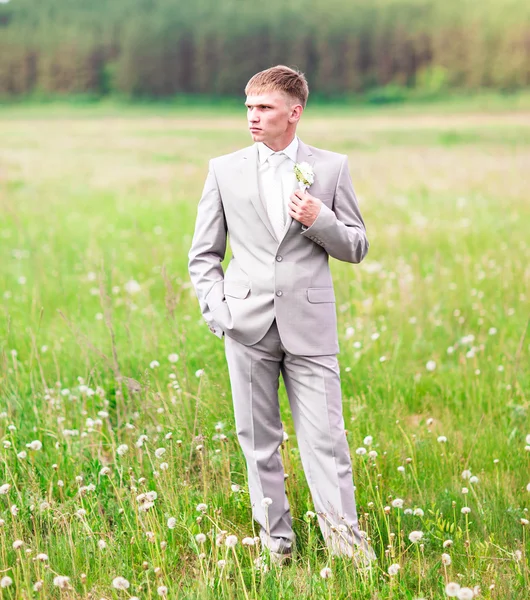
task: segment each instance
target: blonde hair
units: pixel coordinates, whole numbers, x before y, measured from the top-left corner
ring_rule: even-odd
[[[308,83],[303,73],[299,71],[283,65],[277,65],[256,74],[249,80],[245,88],[245,94],[254,93],[260,93],[272,91],[279,91],[299,101],[305,109],[309,93]]]

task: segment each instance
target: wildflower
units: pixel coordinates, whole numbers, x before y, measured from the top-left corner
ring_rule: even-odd
[[[429,360],[426,364],[426,368],[427,370],[432,372],[433,371],[436,369],[436,362],[433,360]]]
[[[412,543],[416,543],[420,541],[423,537],[423,532],[419,531],[413,531],[408,535],[409,539]]]
[[[97,544],[99,549],[102,550],[106,548],[107,547],[107,543],[103,539],[99,539]]]
[[[231,487],[232,492],[236,493],[239,492],[241,488],[240,487],[238,484],[232,484]]]
[[[47,554],[43,553],[38,553],[35,559],[43,562],[48,561],[49,558]]]
[[[200,533],[195,536],[197,543],[202,544],[206,542],[206,536],[204,533]]]
[[[53,580],[54,585],[62,589],[67,589],[69,586],[69,577],[65,576],[61,576],[57,575]]]
[[[398,472],[403,472],[401,473],[405,472],[405,467],[403,466],[398,466],[397,468]]]
[[[24,544],[24,541],[20,540],[15,540],[12,545],[14,550],[20,549]]]
[[[136,280],[132,279],[125,283],[124,288],[125,289],[127,293],[132,294],[138,293],[141,289],[140,285]]]
[[[308,519],[312,519],[317,515],[312,511],[308,511],[305,513],[305,517]]]
[[[226,565],[226,561],[222,559],[218,561],[217,564],[220,569],[224,568]]]
[[[120,445],[119,445],[117,449],[117,453],[119,456],[123,456],[124,455],[128,452],[129,448],[128,445],[124,444]]]
[[[151,369],[154,369],[160,366],[160,363],[158,361],[154,360],[152,361],[151,361],[149,366],[150,366]]]
[[[175,353],[172,353],[168,355],[168,358],[169,362],[174,363],[178,362],[179,358],[179,355]]]
[[[166,596],[168,592],[168,588],[165,586],[159,586],[157,589],[157,594],[162,597],[162,596]]]
[[[268,508],[272,503],[273,502],[271,498],[267,497],[264,497],[261,501],[261,506],[264,508]],[[530,484],[529,485],[530,487]]]
[[[447,548],[452,546],[453,545],[453,541],[450,539],[448,539],[443,542],[443,548]]]
[[[447,596],[452,597],[456,597],[460,589],[460,585],[459,584],[454,582],[451,582],[447,584],[445,589]]]
[[[100,476],[105,476],[110,475],[111,471],[112,470],[108,467],[104,467],[99,471]]]
[[[445,436],[439,436],[437,439],[438,442],[441,443],[446,443],[447,441],[447,437]]]
[[[369,435],[370,436],[366,436],[363,441],[363,444],[367,446],[371,446],[373,442],[373,437]]]
[[[529,493],[530,491],[530,483],[526,486],[526,489]]]
[[[443,553],[441,558],[442,560],[442,564],[446,566],[448,566],[450,565],[452,561],[450,555],[446,553]]]
[[[366,454],[367,452],[366,448],[362,447],[360,447],[356,449],[356,454],[361,456]]]
[[[225,545],[230,548],[236,547],[238,540],[237,536],[233,535],[229,535],[226,539],[225,541]]]
[[[378,456],[378,455],[377,451],[373,450],[372,450],[368,452],[368,454],[369,458],[374,459]]]
[[[471,475],[471,471],[469,470],[464,470],[461,475],[463,479],[470,479]]]
[[[167,525],[169,529],[175,529],[177,522],[176,518],[174,517],[170,517],[167,522]]]
[[[17,516],[19,511],[19,509],[16,505],[12,505],[10,509],[10,511],[13,516]]]
[[[4,576],[0,581],[0,587],[5,588],[6,588],[12,585],[13,584],[13,580],[8,576]]]
[[[18,453],[17,452],[17,457],[22,460],[26,458],[27,456],[27,452],[23,450]]]
[[[146,440],[147,442],[148,440],[148,436],[144,434],[143,434],[141,435],[140,435],[136,443],[135,442],[136,447],[141,448]]]
[[[44,583],[42,580],[38,580],[33,586],[33,590],[36,592],[40,591],[42,588]]]
[[[119,576],[115,578],[114,578],[112,582],[112,586],[116,589],[121,590],[127,590],[130,586],[130,584],[128,580],[123,577]]]
[[[324,567],[320,572],[320,576],[324,579],[328,579],[332,577],[332,572],[331,568],[327,567]]]
[[[204,369],[200,369],[195,372],[195,376],[198,378],[202,377],[204,373]]]
[[[0,495],[6,495],[11,487],[11,485],[7,483],[0,486]]]
[[[474,597],[474,593],[472,589],[467,587],[463,587],[465,588],[459,588],[461,589],[457,592],[457,596],[458,600],[472,600]]]
[[[407,515],[411,515],[413,514],[413,510],[409,508],[408,508],[404,510],[404,514]]]
[[[469,489],[467,487],[463,487],[462,490],[462,494],[466,495],[467,494],[469,493]]]
[[[166,449],[164,448],[159,448],[155,450],[155,455],[157,458],[161,458],[166,452]]]
[[[248,537],[244,537],[241,542],[243,546],[253,546],[255,545],[255,541],[254,538]]]
[[[471,510],[470,508],[465,506],[466,507],[462,507],[461,512],[463,514],[468,514],[472,511]]]
[[[169,466],[170,465],[166,462],[162,462],[161,464],[160,462],[160,470],[164,470],[162,471],[168,470]]]
[[[31,450],[40,451],[42,448],[42,442],[38,440],[35,440],[28,444],[26,444],[26,447],[30,448]]]
[[[402,499],[398,498],[397,498],[392,501],[392,506],[395,508],[403,508],[404,501]]]
[[[520,522],[523,526],[528,526],[530,523],[530,521],[528,519],[522,518],[521,517]]]
[[[416,516],[423,517],[424,515],[424,511],[420,508],[415,508],[413,514]]]
[[[388,569],[388,573],[390,576],[394,576],[397,575],[400,569],[401,568],[399,564],[391,564]]]
[[[196,507],[196,510],[199,512],[206,512],[208,507],[207,508],[207,504],[203,503],[199,503]]]

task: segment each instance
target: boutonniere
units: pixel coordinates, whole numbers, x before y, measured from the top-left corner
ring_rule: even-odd
[[[296,163],[294,167],[294,171],[298,182],[299,187],[303,192],[310,186],[314,183],[314,174],[312,166],[306,162]]]

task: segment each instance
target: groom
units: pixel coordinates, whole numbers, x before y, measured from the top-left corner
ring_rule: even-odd
[[[294,539],[279,447],[283,439],[278,399],[280,372],[286,386],[302,463],[325,541],[333,554],[353,556],[358,564],[367,564],[376,557],[358,529],[350,455],[344,429],[339,369],[336,355],[339,351],[334,290],[328,262],[329,256],[350,263],[360,263],[368,251],[368,240],[350,178],[346,156],[306,145],[295,134],[310,91],[302,73],[282,65],[255,74],[245,87],[248,126],[254,145],[211,160],[197,215],[195,231],[189,255],[189,270],[203,316],[214,334],[224,339],[238,438],[247,462],[249,491],[255,520],[259,523],[262,542],[278,565],[291,555]],[[295,163],[309,163],[315,179],[308,192],[298,189],[294,168]],[[229,233],[232,256],[225,273],[222,267]]]

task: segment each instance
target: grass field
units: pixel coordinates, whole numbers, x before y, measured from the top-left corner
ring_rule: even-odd
[[[361,265],[332,262],[337,298],[345,418],[352,455],[360,519],[380,558],[372,574],[355,572],[347,560],[330,558],[324,549],[301,467],[285,392],[281,390],[282,415],[289,434],[282,451],[299,552],[293,566],[268,571],[253,564],[261,549],[241,542],[257,534],[252,524],[243,457],[236,439],[222,342],[203,324],[187,272],[187,256],[208,159],[250,144],[243,111],[137,111],[27,109],[19,108],[0,111],[0,431],[3,453],[0,468],[0,592],[1,598],[260,598],[443,599],[447,583],[480,589],[479,598],[530,599],[530,424],[529,319],[530,299],[530,111],[433,110],[308,111],[298,133],[306,143],[346,153],[372,247]],[[225,546],[224,533],[238,536],[236,547]],[[413,530],[424,534],[416,543],[408,538]],[[468,590],[453,597],[470,598]]]

